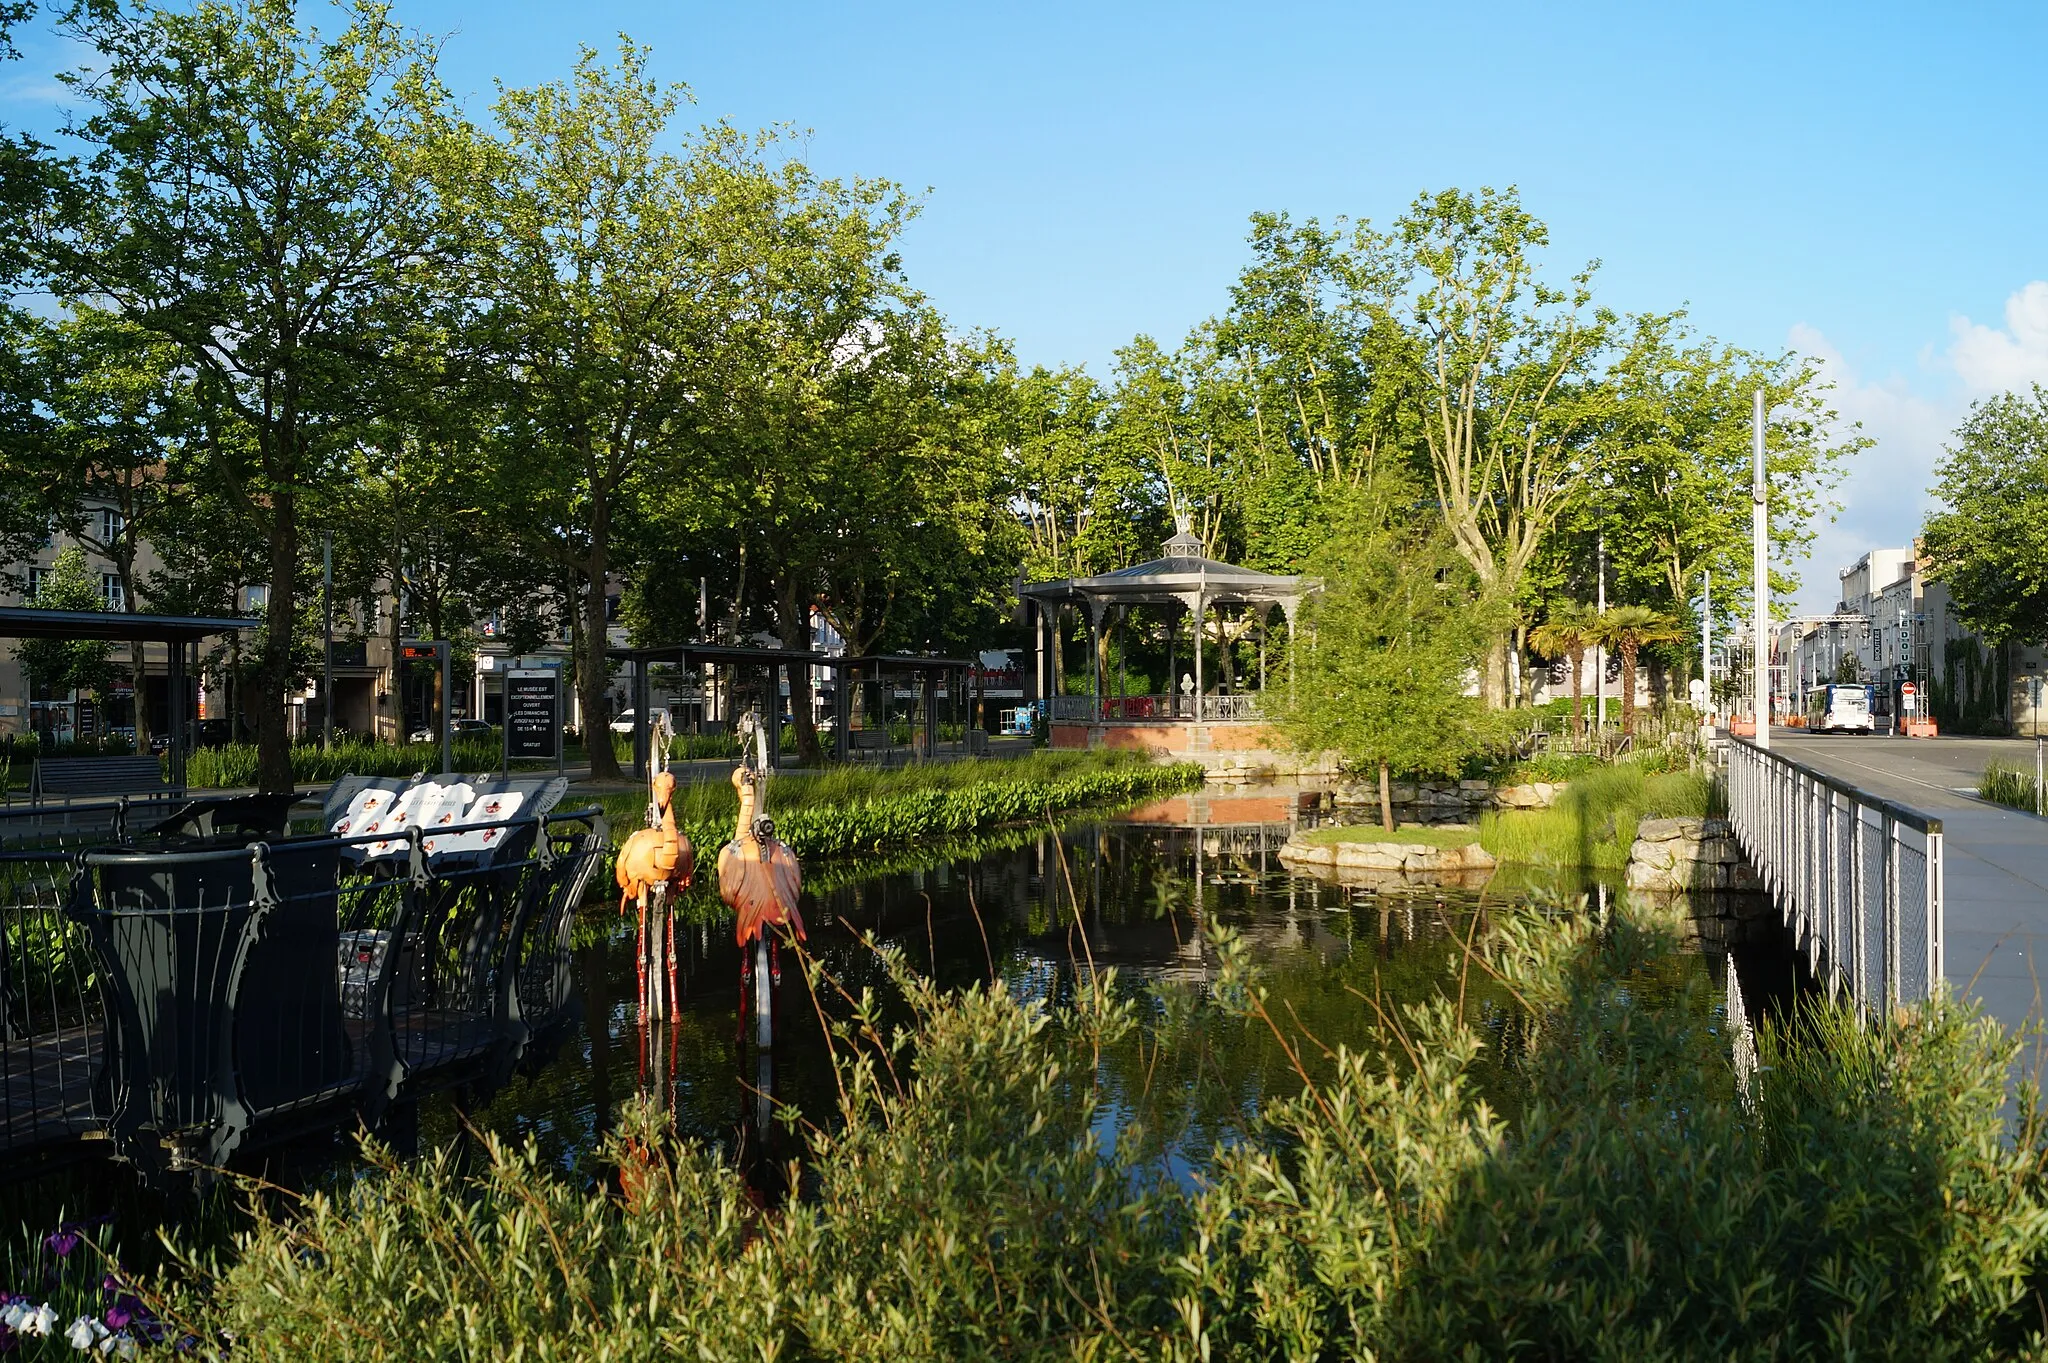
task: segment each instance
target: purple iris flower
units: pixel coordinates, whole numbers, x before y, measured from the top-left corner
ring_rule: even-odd
[[[46,1248],[60,1259],[66,1258],[77,1249],[82,1241],[82,1236],[67,1223],[56,1231],[47,1236],[45,1242]]]

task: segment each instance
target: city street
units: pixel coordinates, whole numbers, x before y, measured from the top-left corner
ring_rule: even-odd
[[[1983,769],[1994,760],[2032,771],[2036,747],[2032,739],[1939,738],[1921,739],[1808,734],[1797,729],[1775,729],[1772,738],[1774,750],[1854,786],[1941,819],[1945,830],[1946,976],[1960,990],[1974,993],[2000,1022],[2015,1026],[2042,1016],[2044,970],[2037,963],[2038,950],[2048,950],[2048,821],[1978,799],[1972,792]]]

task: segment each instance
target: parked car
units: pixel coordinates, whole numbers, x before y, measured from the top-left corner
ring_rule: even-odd
[[[408,743],[429,743],[435,741],[437,737],[435,731],[430,728],[423,727],[412,730],[408,736]]]
[[[636,723],[636,711],[631,708],[622,712],[610,722],[609,728],[613,733],[621,735],[630,735],[634,732]],[[667,710],[657,708],[650,711],[649,729],[668,718]]]
[[[454,721],[453,736],[458,739],[469,737],[489,738],[494,732],[494,727],[484,720],[472,718],[459,718]]]

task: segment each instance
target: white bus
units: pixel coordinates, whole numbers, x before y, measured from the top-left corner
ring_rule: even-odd
[[[1871,700],[1871,687],[1864,684],[1826,684],[1813,687],[1808,691],[1806,725],[1810,732],[1843,732],[1870,733],[1875,731]]]

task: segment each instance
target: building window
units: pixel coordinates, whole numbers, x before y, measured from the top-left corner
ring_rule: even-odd
[[[100,511],[100,538],[103,545],[112,545],[118,542],[124,529],[124,521],[120,512],[110,508]]]
[[[267,603],[267,586],[252,586],[245,589],[246,596],[245,609],[252,611],[262,609]]]
[[[27,571],[27,585],[26,589],[27,599],[33,600],[39,593],[44,582],[49,576],[51,569],[47,567],[31,565]]]
[[[103,573],[101,583],[103,600],[108,610],[121,611],[126,609],[126,602],[124,585],[119,575],[115,573]]]

